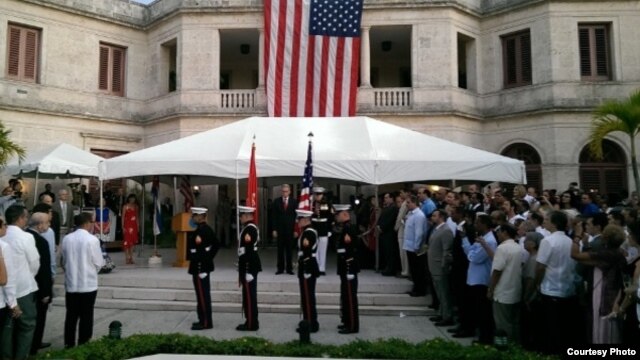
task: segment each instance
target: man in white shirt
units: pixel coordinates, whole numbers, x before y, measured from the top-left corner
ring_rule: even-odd
[[[560,211],[552,211],[545,216],[543,226],[552,234],[542,240],[538,252],[535,284],[539,287],[542,302],[543,330],[542,334],[546,339],[543,343],[548,353],[558,353],[567,347],[573,338],[572,334],[576,332],[567,325],[573,324],[573,313],[577,307],[575,296],[575,262],[571,257],[572,240],[564,232],[568,222],[567,215]]]
[[[99,240],[89,232],[94,226],[93,213],[82,213],[76,216],[75,224],[78,229],[64,237],[62,243],[62,265],[65,270],[65,300],[66,312],[64,336],[65,348],[74,347],[76,343],[76,329],[79,321],[78,342],[79,346],[91,340],[93,329],[93,316],[98,287],[98,270],[104,266],[104,261]]]
[[[36,247],[34,237],[23,230],[26,226],[28,221],[28,212],[24,206],[12,205],[6,211],[5,215],[8,225],[7,232],[3,240],[8,243],[13,255],[13,263],[15,267],[15,296],[22,315],[16,318],[12,326],[5,321],[3,335],[1,341],[2,357],[12,359],[26,359],[30,353],[33,336],[35,329],[37,315],[34,296],[38,288],[35,278],[40,266],[40,257]]]
[[[4,241],[0,240],[0,264],[4,262],[4,266],[6,277],[6,282],[0,288],[0,340],[2,337],[5,322],[13,316],[16,317],[21,315],[20,310],[15,295],[15,268],[13,262],[13,255],[10,246]],[[6,223],[0,217],[0,238],[3,237],[7,227]],[[2,355],[0,352],[0,358]]]
[[[497,237],[500,244],[497,248],[494,255],[492,265],[492,272],[487,296],[493,300],[493,315],[496,331],[504,331],[510,340],[517,342],[519,341],[520,318],[520,303],[522,295],[522,273],[521,248],[514,240],[517,234],[516,229],[508,224],[503,224],[497,230]]]

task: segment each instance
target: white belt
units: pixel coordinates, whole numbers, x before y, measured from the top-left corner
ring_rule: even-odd
[[[329,220],[325,218],[318,218],[320,219],[312,218],[312,221],[317,222],[326,222]]]
[[[337,248],[337,253],[345,253],[346,251],[347,250],[343,248],[339,248],[338,250]]]

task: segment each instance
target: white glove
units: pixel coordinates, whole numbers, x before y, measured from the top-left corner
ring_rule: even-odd
[[[198,275],[201,279],[205,279],[203,278],[207,277],[207,273],[203,272],[204,273],[199,273]]]
[[[351,274],[347,274],[346,278],[348,279],[346,280],[353,280],[355,277],[355,275]]]
[[[250,282],[254,280],[254,279],[253,275],[249,274],[246,274],[245,276],[245,280],[248,282]]]
[[[309,279],[312,275],[308,273],[304,273],[304,275],[303,275],[305,279]]]

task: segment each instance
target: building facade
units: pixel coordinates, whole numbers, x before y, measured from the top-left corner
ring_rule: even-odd
[[[523,159],[527,164],[529,182],[537,187],[565,189],[570,181],[578,181],[583,188],[607,193],[628,189],[631,182],[629,143],[625,136],[613,136],[605,144],[605,160],[596,161],[585,151],[594,107],[609,99],[622,99],[640,87],[640,1],[538,0],[365,0],[362,24],[362,44],[357,113],[411,129],[489,151]],[[263,70],[259,67],[263,45],[263,9],[261,0],[157,0],[147,6],[123,0],[5,0],[0,3],[0,63],[0,120],[13,131],[16,140],[31,150],[63,141],[108,156],[159,144],[251,116],[267,116]],[[415,145],[427,151],[428,143]]]

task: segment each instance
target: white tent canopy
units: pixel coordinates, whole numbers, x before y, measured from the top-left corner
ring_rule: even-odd
[[[149,175],[197,175],[236,179],[247,178],[252,144],[255,135],[257,173],[259,177],[302,176],[307,155],[308,133],[313,132],[313,155],[314,177],[333,178],[371,184],[383,184],[410,181],[455,179],[460,180],[501,181],[513,183],[526,183],[524,162],[434,137],[366,117],[338,118],[269,118],[253,117],[214,129],[103,161],[100,165],[100,176],[101,180]]]
[[[87,177],[98,177],[98,164],[103,158],[86,151],[65,143],[64,143],[29,153],[25,160],[20,161],[16,158],[12,159],[2,171],[3,175],[10,175],[15,176],[20,175],[28,177],[53,177],[57,175],[65,175]]]

